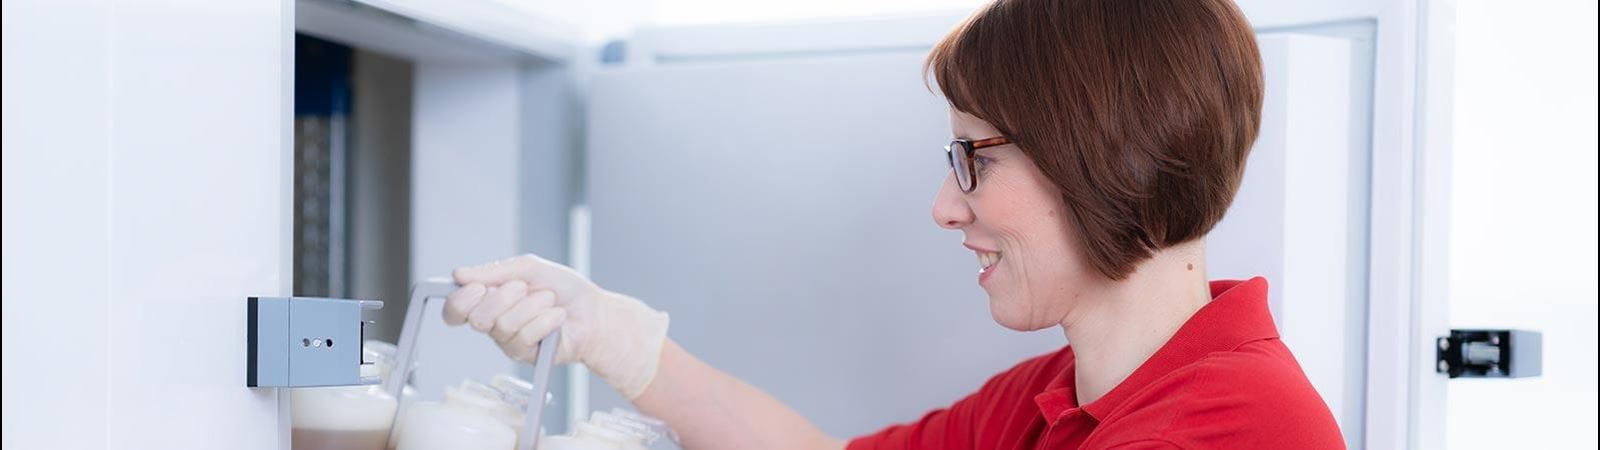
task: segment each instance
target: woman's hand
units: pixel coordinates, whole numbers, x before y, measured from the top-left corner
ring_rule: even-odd
[[[444,311],[444,320],[451,325],[470,323],[473,328],[491,336],[507,356],[525,362],[534,361],[538,353],[538,343],[558,327],[563,331],[555,359],[557,363],[582,362],[631,401],[643,393],[656,375],[669,320],[667,314],[652,309],[639,300],[605,290],[570,268],[529,254],[477,266],[458,268],[454,272],[455,281],[462,286],[448,296]]]
[[[760,448],[843,448],[843,442],[832,439],[778,400],[704,363],[665,338],[669,317],[633,298],[603,289],[571,269],[530,254],[478,266],[457,269],[453,276],[462,287],[448,296],[444,313],[446,322],[455,325],[467,323],[493,337],[507,355],[522,361],[534,361],[539,341],[559,326],[563,333],[556,357],[556,362],[582,362],[647,414],[664,419],[680,437],[684,448],[731,449]]]

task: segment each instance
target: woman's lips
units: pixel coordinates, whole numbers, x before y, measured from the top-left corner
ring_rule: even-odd
[[[979,262],[980,268],[978,276],[978,281],[981,286],[998,268],[998,262],[1002,259],[1002,255],[998,252],[978,252],[977,257]]]

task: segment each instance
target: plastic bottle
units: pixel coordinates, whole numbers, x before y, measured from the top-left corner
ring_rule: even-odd
[[[291,391],[291,447],[295,450],[349,449],[358,450],[385,450],[398,402],[377,385],[296,389]],[[395,351],[394,345],[379,341],[365,341],[363,345],[363,360],[374,364],[363,367],[363,372],[376,371],[378,376],[385,379],[391,376]],[[414,390],[408,386],[402,397],[414,396]]]
[[[522,405],[518,405],[518,394],[505,387],[516,385],[512,377],[496,377],[492,385],[465,379],[459,385],[446,388],[443,402],[421,402],[408,406],[404,419],[396,434],[396,450],[429,450],[442,449],[477,450],[509,450],[514,448],[518,438],[517,430],[523,417],[522,407],[527,401],[527,393],[520,396]]]
[[[489,385],[496,390],[500,397],[511,408],[503,410],[499,416],[501,420],[517,432],[519,440],[523,438],[522,433],[523,423],[527,406],[534,396],[532,383],[510,375],[500,374],[491,378]]]
[[[587,422],[578,423],[570,435],[541,437],[538,450],[644,450],[662,435],[655,430],[664,426],[658,421],[619,409],[614,409],[610,412],[593,412]]]

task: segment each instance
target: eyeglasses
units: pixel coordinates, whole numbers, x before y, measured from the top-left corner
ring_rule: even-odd
[[[978,140],[956,139],[945,147],[948,161],[956,177],[957,182],[963,193],[971,193],[977,187],[977,175],[974,160],[975,151],[983,148],[1009,144],[1010,140],[1005,135]]]

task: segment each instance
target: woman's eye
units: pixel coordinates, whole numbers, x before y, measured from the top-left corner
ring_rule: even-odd
[[[980,155],[974,155],[973,160],[978,171],[982,172],[982,171],[986,170],[987,166],[993,162],[992,158]]]

